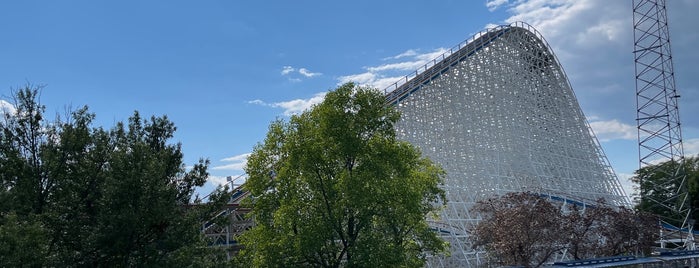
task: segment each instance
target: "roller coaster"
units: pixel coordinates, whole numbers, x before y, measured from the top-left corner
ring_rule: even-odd
[[[229,258],[239,251],[240,247],[236,239],[243,232],[253,226],[253,220],[245,216],[250,210],[249,208],[242,206],[241,202],[249,196],[249,192],[243,189],[243,185],[244,175],[240,175],[234,178],[228,176],[226,186],[231,190],[227,193],[231,196],[225,208],[215,215],[209,220],[203,223],[201,230],[207,239],[209,246],[216,247],[224,247]],[[205,201],[209,196],[204,197]]]
[[[630,203],[578,104],[567,77],[554,53],[543,37],[530,25],[519,22],[493,28],[477,34],[406,77],[386,90],[387,102],[397,107],[403,116],[396,126],[399,138],[418,146],[425,156],[440,164],[447,172],[444,188],[447,196],[447,204],[434,226],[440,228],[440,235],[451,244],[451,256],[429,256],[428,267],[472,267],[486,263],[485,252],[474,248],[468,232],[480,221],[481,217],[470,212],[470,208],[479,200],[512,192],[529,191],[561,200],[585,203],[603,199],[613,206],[628,206]]]
[[[605,199],[610,205],[627,206],[629,202],[590,128],[578,104],[565,74],[549,46],[537,31],[527,24],[519,22],[509,25],[503,25],[478,33],[384,90],[387,103],[401,111],[402,116],[396,127],[398,137],[419,147],[425,156],[440,164],[447,172],[444,187],[448,203],[437,221],[430,223],[451,245],[451,256],[430,256],[428,266],[449,267],[475,266],[484,262],[484,252],[472,248],[468,230],[480,221],[480,216],[469,213],[469,208],[481,199],[512,192],[529,191],[570,202],[584,202]],[[247,212],[239,203],[246,195],[240,187],[234,189],[229,207],[219,215],[231,218],[230,226],[202,225],[203,232],[217,245],[235,247],[235,236],[253,224],[242,216]]]
[[[468,211],[477,201],[506,193],[527,191],[537,193],[557,202],[588,205],[602,198],[611,206],[630,206],[630,202],[577,102],[574,92],[562,67],[551,48],[539,32],[526,23],[519,22],[492,28],[476,34],[385,89],[386,103],[401,111],[402,116],[396,127],[398,137],[420,148],[423,154],[442,166],[448,172],[443,187],[446,193],[446,205],[438,220],[429,221],[432,228],[451,244],[450,256],[428,256],[428,267],[474,267],[486,263],[485,252],[473,247],[469,232],[480,220],[480,216]],[[202,229],[213,245],[229,247],[232,255],[237,249],[236,236],[252,226],[253,221],[243,216],[249,211],[239,204],[248,195],[239,184],[232,189],[229,205],[214,218],[227,217],[230,221],[226,224],[213,224],[214,220],[203,224]],[[682,233],[693,233],[678,227],[664,226],[666,230]]]

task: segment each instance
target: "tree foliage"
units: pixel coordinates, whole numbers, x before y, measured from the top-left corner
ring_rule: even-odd
[[[644,167],[637,170],[631,179],[636,185],[639,194],[635,197],[636,209],[657,215],[664,221],[675,226],[682,226],[687,214],[680,214],[671,207],[679,207],[684,200],[685,196],[690,200],[686,204],[694,208],[699,208],[699,156],[685,158],[680,169],[680,163],[673,161],[669,161]],[[699,216],[696,212],[692,216],[695,222],[699,222]],[[682,179],[685,178],[685,189],[682,189]],[[678,171],[683,174],[677,174]]]
[[[28,86],[15,93],[15,114],[4,113],[4,120],[0,125],[0,202],[0,237],[5,241],[14,241],[0,247],[0,266],[11,266],[26,259],[22,254],[3,254],[10,250],[17,250],[29,256],[39,256],[31,260],[38,266],[177,266],[209,263],[211,254],[200,250],[205,242],[199,230],[200,224],[224,199],[216,200],[210,204],[192,207],[190,202],[198,202],[194,194],[195,187],[203,185],[207,178],[208,160],[202,160],[186,171],[180,144],[170,143],[176,128],[165,116],[143,119],[136,111],[127,124],[119,123],[111,131],[92,126],[95,116],[85,107],[72,112],[66,117],[50,121],[45,118],[45,108],[39,102],[39,91]]]
[[[240,257],[247,264],[259,267],[291,267],[300,266],[323,267],[419,267],[423,265],[426,251],[444,251],[445,245],[427,225],[425,217],[437,209],[445,193],[438,187],[444,176],[443,170],[421,155],[414,146],[396,139],[394,127],[400,115],[393,107],[385,105],[384,97],[380,92],[348,83],[327,94],[324,101],[303,114],[292,116],[289,122],[276,121],[271,124],[265,141],[255,147],[248,159],[246,170],[249,177],[245,185],[252,195],[251,207],[256,226],[242,235],[240,239],[244,247]]]
[[[530,193],[515,193],[506,195],[501,198],[492,198],[478,202],[473,211],[481,214],[484,218],[474,229],[472,233],[475,242],[473,246],[484,246],[492,256],[504,265],[531,266],[529,265],[540,266],[548,260],[554,254],[563,249],[564,243],[560,235],[564,230],[563,220],[564,216],[559,213],[559,209],[546,200]]]
[[[472,231],[476,247],[484,247],[495,264],[531,267],[538,267],[553,260],[552,257],[565,253],[574,259],[581,259],[628,254],[649,254],[657,235],[657,223],[654,217],[644,213],[638,213],[626,208],[613,208],[601,201],[588,205],[555,203],[544,197],[531,193],[510,193],[503,196],[479,201],[471,210],[480,214],[483,218]]]

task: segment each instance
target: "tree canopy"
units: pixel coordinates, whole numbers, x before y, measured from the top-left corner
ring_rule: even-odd
[[[201,201],[194,195],[195,188],[204,184],[207,178],[208,160],[201,160],[189,169],[185,168],[180,144],[170,142],[177,127],[165,116],[145,119],[136,111],[127,123],[119,123],[109,130],[93,126],[94,115],[85,107],[73,111],[66,117],[51,121],[46,119],[44,106],[39,103],[39,90],[28,86],[14,93],[15,113],[4,113],[0,129],[0,236],[0,267],[29,266],[90,266],[105,267],[149,266],[207,266],[214,263],[216,255],[206,249],[204,239],[199,229],[203,221],[225,201],[221,192],[208,204],[190,205]]]
[[[483,218],[472,231],[476,247],[484,247],[493,264],[509,266],[539,267],[564,253],[573,259],[614,256],[624,254],[639,255],[648,254],[657,237],[657,219],[645,213],[639,213],[627,208],[612,208],[601,200],[592,204],[564,204],[552,201],[540,195],[527,192],[509,194],[480,201],[473,207],[472,212],[479,213]]]
[[[684,159],[681,164],[675,161],[669,161],[643,167],[636,171],[631,179],[636,185],[639,194],[635,196],[636,209],[657,215],[664,221],[675,226],[682,226],[687,214],[682,214],[671,207],[678,207],[685,197],[690,201],[684,204],[694,210],[699,207],[699,156],[693,156]],[[699,225],[699,215],[695,212],[691,216]],[[685,179],[685,185],[682,185],[682,179]]]
[[[292,116],[288,123],[280,120],[271,123],[266,139],[255,147],[248,160],[245,170],[249,177],[244,185],[253,197],[249,203],[256,225],[239,238],[244,247],[240,256],[241,260],[256,267],[292,267],[296,266],[327,267],[421,267],[428,252],[442,252],[446,245],[427,224],[426,218],[440,208],[444,193],[439,187],[445,173],[442,169],[426,158],[411,144],[397,140],[394,127],[400,116],[393,106],[386,106],[383,94],[375,90],[348,83],[327,94],[324,101],[302,114]]]

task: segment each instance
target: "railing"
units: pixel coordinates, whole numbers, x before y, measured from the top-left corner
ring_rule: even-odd
[[[543,44],[547,49],[551,50],[550,46],[539,32],[527,23],[521,22],[516,22],[508,25],[500,25],[493,28],[478,32],[468,39],[451,48],[444,53],[407,75],[387,87],[383,90],[386,97],[387,103],[394,103],[402,97],[408,94],[419,85],[427,81],[447,68],[469,56],[488,45],[491,42],[513,28],[522,28],[534,34]]]

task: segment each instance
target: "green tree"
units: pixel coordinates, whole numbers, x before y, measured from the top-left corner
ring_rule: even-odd
[[[16,92],[14,99],[15,114],[3,110],[3,117],[0,123],[0,242],[0,266],[7,267],[15,267],[24,265],[37,267],[44,265],[47,259],[48,247],[46,237],[49,231],[45,223],[41,221],[55,184],[46,174],[41,153],[43,149],[49,141],[49,126],[43,119],[44,107],[37,102],[37,90],[27,89]]]
[[[41,225],[40,221],[32,219],[20,219],[15,212],[10,212],[2,215],[0,218],[0,266],[5,267],[38,267],[45,266],[46,261],[46,257],[49,253],[47,244],[45,242],[47,231]]]
[[[188,173],[182,160],[181,144],[168,144],[168,140],[174,136],[175,125],[165,117],[153,117],[149,120],[143,120],[137,112],[129,120],[128,127],[120,122],[111,132],[110,138],[112,143],[108,166],[102,189],[101,198],[98,205],[108,213],[99,213],[96,218],[98,232],[95,236],[99,256],[106,256],[98,262],[112,266],[172,266],[171,259],[173,253],[194,246],[202,246],[199,227],[203,219],[190,215],[191,208],[187,206],[191,201],[194,187],[203,185],[208,175],[206,168],[208,161],[201,160]]]
[[[631,180],[636,184],[636,188],[639,193],[635,196],[636,208],[638,210],[648,212],[658,216],[662,220],[675,226],[682,226],[687,215],[678,213],[671,207],[678,207],[684,200],[685,196],[690,200],[684,205],[688,205],[695,210],[699,207],[699,157],[695,156],[685,158],[680,169],[679,163],[675,161],[669,161],[644,167],[637,170]],[[692,218],[699,223],[699,215],[693,212]],[[685,180],[685,190],[681,189],[683,177]],[[678,170],[683,173],[677,175]]]
[[[49,130],[51,126],[47,124],[44,118],[45,107],[37,102],[38,96],[38,90],[31,90],[27,88],[17,92],[14,98],[16,114],[3,113],[4,121],[0,126],[0,155],[2,171],[2,195],[2,212],[8,212],[11,208],[20,218],[32,214],[41,214],[45,208],[55,183],[46,173],[41,153],[43,148],[50,142],[49,135]]]
[[[245,185],[253,197],[250,203],[256,226],[243,234],[240,240],[244,247],[240,256],[242,261],[256,267],[287,267],[300,266],[323,267],[423,267],[426,252],[442,252],[446,245],[427,225],[426,218],[438,209],[444,194],[439,187],[444,175],[442,169],[424,157],[409,143],[397,140],[394,127],[400,115],[393,107],[386,105],[384,97],[380,92],[348,83],[327,94],[324,101],[306,112],[291,117],[290,122],[276,121],[272,123],[264,143],[257,145],[248,159],[246,170],[249,177]]]
[[[146,266],[150,267],[211,266],[218,261],[216,252],[208,249],[200,229],[202,223],[223,206],[226,201],[223,188],[205,205],[194,194],[195,188],[203,185],[207,178],[208,160],[201,160],[188,171],[184,166],[181,145],[170,143],[176,129],[173,123],[164,116],[143,120],[136,111],[127,124],[120,123],[109,131],[92,126],[95,116],[85,107],[72,112],[63,120],[47,121],[44,116],[44,107],[38,102],[39,91],[29,86],[15,93],[16,114],[4,114],[4,121],[0,125],[0,178],[3,187],[0,191],[0,239],[12,242],[0,247],[0,253],[20,249],[23,254],[5,255],[0,260],[0,266],[13,266],[17,263],[25,263],[23,256],[42,256],[31,260],[34,266]]]
[[[61,122],[58,118],[52,127],[56,137],[53,142],[46,144],[42,151],[43,162],[47,171],[47,176],[52,178],[56,185],[52,190],[51,198],[47,211],[43,213],[43,220],[51,230],[49,243],[50,251],[54,254],[52,262],[59,265],[70,264],[98,266],[98,246],[95,242],[95,235],[100,232],[96,223],[99,215],[106,212],[100,204],[103,194],[103,190],[113,147],[110,143],[108,132],[100,128],[90,127],[95,116],[89,113],[86,106],[68,115],[67,122]]]
[[[699,224],[699,213],[695,212],[699,209],[699,154],[694,156],[685,158],[684,161],[684,171],[686,175],[688,192],[688,197],[691,201],[690,203],[692,211],[692,217],[695,221],[694,230],[698,230]]]

